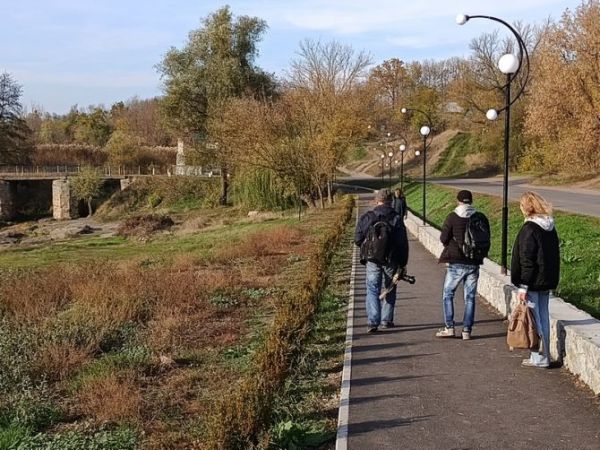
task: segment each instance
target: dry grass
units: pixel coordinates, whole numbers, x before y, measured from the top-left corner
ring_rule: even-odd
[[[212,401],[226,397],[239,382],[240,372],[251,370],[262,375],[247,386],[251,410],[240,409],[240,402],[228,404],[238,412],[230,412],[249,427],[269,409],[267,404],[255,411],[256,402],[267,401],[286,375],[291,355],[295,352],[314,307],[312,294],[318,291],[324,271],[322,263],[303,273],[316,246],[314,234],[307,231],[316,224],[335,222],[332,213],[326,210],[314,221],[307,219],[297,226],[268,224],[260,231],[246,234],[236,242],[218,240],[210,258],[193,253],[174,255],[173,262],[127,263],[96,262],[78,266],[70,265],[21,273],[0,284],[0,311],[9,321],[26,322],[32,335],[34,362],[31,372],[35,380],[49,380],[49,390],[66,405],[74,418],[92,419],[95,424],[107,422],[135,422],[144,430],[149,448],[188,448],[199,437],[186,432],[200,429],[198,425],[215,411]],[[248,362],[257,347],[248,345],[257,319],[263,323],[274,319],[266,346],[268,356],[258,365],[248,369]],[[143,349],[145,361],[158,361],[161,355],[175,361],[166,366],[137,360],[137,349]],[[304,292],[301,296],[284,298],[284,291],[296,291],[299,286]],[[229,356],[231,351],[240,348],[242,356]]]
[[[75,407],[76,412],[81,413],[99,423],[112,422],[110,423],[123,422],[134,423],[140,420],[143,401],[142,395],[135,381],[135,374],[131,371],[124,371],[119,373],[110,373],[103,377],[89,379],[84,382],[76,397],[77,403]]]
[[[291,247],[298,245],[302,242],[302,235],[299,230],[288,226],[281,226],[259,231],[248,235],[238,244],[218,249],[213,255],[214,262],[229,262],[233,260],[252,257],[257,258],[289,252]]]
[[[44,378],[50,381],[59,381],[67,379],[86,363],[90,361],[93,355],[92,351],[88,348],[83,348],[72,339],[66,339],[59,342],[46,342],[37,350],[33,372],[41,378]]]
[[[70,285],[70,277],[65,275],[64,269],[51,269],[37,272],[34,277],[29,273],[16,274],[3,280],[0,284],[0,313],[12,318],[17,322],[33,324],[38,323],[62,309],[69,301],[72,295]]]

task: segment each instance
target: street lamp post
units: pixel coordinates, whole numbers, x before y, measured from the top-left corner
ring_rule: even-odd
[[[392,162],[394,154],[393,150],[390,150],[388,154],[389,160],[389,174],[388,178],[389,184],[390,190],[392,186]]]
[[[426,169],[427,151],[428,145],[432,142],[426,142],[431,135],[432,121],[429,115],[423,111],[413,108],[402,108],[401,111],[404,115],[405,114],[410,111],[417,112],[425,116],[427,120],[427,124],[422,126],[419,131],[423,139],[423,165],[422,188],[422,215],[423,225],[427,225],[426,218]]]
[[[407,149],[407,142],[405,138],[401,138],[404,140],[404,143],[399,146],[399,150],[401,155],[400,166],[400,186],[402,190],[403,188],[404,176],[404,156]]]
[[[383,187],[384,179],[384,167],[385,153],[383,153],[379,156],[381,156],[381,181]]]
[[[510,108],[523,93],[529,78],[530,69],[528,52],[524,40],[516,30],[509,24],[501,19],[492,16],[478,15],[471,16],[463,14],[456,15],[456,24],[463,25],[471,19],[480,18],[488,19],[502,24],[508,28],[514,36],[518,44],[519,52],[518,57],[510,53],[504,55],[499,59],[498,64],[499,70],[506,75],[506,83],[502,88],[505,95],[505,104],[503,108],[499,110],[493,109],[488,110],[486,114],[487,119],[492,121],[498,118],[499,113],[505,111],[504,122],[504,147],[503,190],[502,223],[501,264],[501,270],[502,274],[507,274],[508,230],[508,188],[509,164],[510,120]],[[522,68],[524,57],[526,64],[526,71],[524,80],[516,96],[511,99],[511,83],[516,77]]]

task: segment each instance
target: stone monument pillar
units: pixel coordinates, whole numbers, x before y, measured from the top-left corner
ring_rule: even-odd
[[[184,144],[182,139],[178,139],[177,145],[176,164],[175,171],[175,175],[185,175],[186,169],[186,160],[184,148]]]

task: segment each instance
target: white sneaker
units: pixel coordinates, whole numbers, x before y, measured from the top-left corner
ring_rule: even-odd
[[[462,334],[462,339],[465,340],[470,340],[471,338],[471,332],[469,331],[464,331],[463,329]]]
[[[455,329],[446,327],[442,329],[441,329],[436,333],[436,337],[447,338],[451,337],[454,338],[455,336]]]

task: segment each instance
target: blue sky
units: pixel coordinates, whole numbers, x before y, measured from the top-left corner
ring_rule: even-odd
[[[180,47],[185,43],[188,32],[200,25],[200,19],[225,4],[229,4],[234,14],[258,16],[268,21],[269,29],[260,46],[259,66],[282,77],[302,38],[328,40],[335,39],[370,53],[376,63],[395,56],[406,61],[468,55],[468,42],[476,35],[494,28],[492,22],[482,20],[470,22],[461,28],[454,23],[456,13],[496,15],[508,21],[521,20],[535,24],[550,16],[557,20],[566,8],[576,8],[580,0],[364,0],[293,1],[277,0],[231,1],[225,2],[202,0],[0,0],[0,71],[8,71],[23,87],[23,103],[28,109],[39,107],[48,112],[65,113],[74,103],[82,107],[94,104],[110,104],[136,96],[146,98],[161,94],[160,79],[154,67],[171,46]]]

